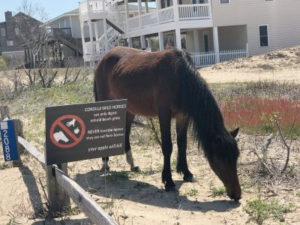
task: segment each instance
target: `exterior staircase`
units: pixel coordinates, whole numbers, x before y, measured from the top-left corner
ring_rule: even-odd
[[[99,54],[101,59],[101,57],[105,54],[105,52],[119,45],[119,40],[120,40],[122,36],[120,32],[115,29],[115,28],[111,26],[107,30],[107,41],[106,43],[105,34],[102,34],[99,39],[97,43],[96,50]]]
[[[83,53],[82,47],[82,43],[81,40],[78,40],[72,37],[71,32],[70,34],[68,27],[67,29],[59,28],[52,28],[51,31],[52,36],[56,39],[58,40],[66,46],[82,55]]]

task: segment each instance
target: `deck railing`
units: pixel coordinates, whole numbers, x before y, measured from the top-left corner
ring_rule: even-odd
[[[192,53],[191,56],[193,60],[196,67],[203,67],[215,64],[216,62],[218,53],[216,53],[212,51],[208,52],[206,52]],[[223,50],[219,52],[219,56],[220,62],[222,62],[232,60],[238,58],[243,58],[248,56],[248,52],[247,49],[240,49],[236,50]]]
[[[158,19],[157,14],[156,12],[150,12],[152,13],[148,13],[141,16],[141,26],[144,27],[151,25],[157,24],[158,23]]]
[[[103,2],[98,0],[88,0],[89,10],[93,11],[94,12],[104,11],[103,5],[104,6]]]
[[[198,19],[209,19],[210,17],[209,4],[196,4],[190,5],[192,4],[187,4],[185,5],[180,5],[178,6],[179,14],[179,20],[183,20]]]
[[[167,8],[166,8],[158,10],[158,15],[159,23],[165,23],[174,21],[174,11],[173,7],[169,7]]]
[[[174,6],[168,7],[161,9],[156,10],[155,8],[148,13],[144,14],[127,19],[128,23],[127,26],[129,31],[133,31],[138,29],[174,21],[176,14],[179,21],[188,20],[207,20],[211,19],[211,7],[210,3],[204,3],[200,4],[182,4],[175,8]],[[117,24],[125,21],[125,19],[121,18],[120,14],[125,15],[124,12],[120,13],[119,9],[114,10],[111,13],[112,6],[104,6],[103,1],[95,0],[87,0],[80,3],[80,15],[86,15],[88,14],[93,15],[99,15],[99,13],[106,11],[107,15],[114,14],[109,16],[117,17],[113,19],[113,22]],[[122,27],[126,27],[122,23]]]
[[[198,53],[192,53],[191,56],[193,60],[196,67],[202,67],[211,65],[216,63],[216,59],[215,56],[216,56],[215,52],[202,52]]]
[[[179,20],[207,20],[211,19],[210,8],[210,4],[189,4],[185,5],[178,5],[178,8],[175,9],[173,6],[153,11],[149,13],[141,15],[142,16],[136,16],[128,19],[128,31],[131,31],[146,27],[165,23],[172,22],[174,21],[174,17],[175,11],[173,10],[178,10]]]
[[[131,17],[133,18],[129,18],[128,21],[128,30],[130,30],[130,31],[139,29],[139,17]]]
[[[239,49],[235,50],[226,50],[220,51],[220,62],[227,61],[237,58],[241,58],[249,56],[248,55],[248,54],[247,50],[243,49]]]

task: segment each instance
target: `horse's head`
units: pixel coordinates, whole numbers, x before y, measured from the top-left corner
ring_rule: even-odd
[[[221,137],[218,136],[214,138],[214,141],[210,145],[210,154],[206,155],[208,156],[209,163],[211,167],[216,174],[221,180],[225,186],[227,191],[227,195],[232,199],[238,201],[241,197],[241,190],[237,173],[237,161],[239,154],[239,150],[235,138],[238,133],[238,129],[233,131]]]

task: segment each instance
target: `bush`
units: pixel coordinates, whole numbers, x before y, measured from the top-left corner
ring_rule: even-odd
[[[292,100],[281,98],[271,99],[255,97],[245,96],[238,96],[225,103],[222,109],[225,120],[227,127],[241,127],[248,131],[252,131],[264,133],[274,132],[276,129],[274,126],[274,119],[276,118],[284,132],[288,132],[295,136],[300,136],[300,100]]]
[[[249,201],[248,200],[247,204],[244,209],[249,215],[251,220],[255,222],[259,225],[263,225],[264,221],[270,218],[273,218],[277,220],[283,221],[284,219],[284,214],[285,214],[292,211],[295,207],[293,203],[289,203],[288,205],[283,205],[278,202],[279,201],[273,200],[269,202],[259,199],[254,199]]]

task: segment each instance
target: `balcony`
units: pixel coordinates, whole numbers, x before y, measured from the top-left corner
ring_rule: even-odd
[[[82,2],[81,2],[79,6],[79,11],[81,19],[82,20],[86,21],[88,19],[94,20],[95,19],[99,19],[103,18],[105,11],[105,9],[104,0],[86,0]]]
[[[204,4],[183,4],[177,6],[179,7],[173,6],[157,10],[138,16],[132,17],[127,20],[128,24],[127,28],[129,33],[130,32],[145,28],[147,28],[162,24],[173,22],[177,20],[180,22],[183,21],[189,21],[193,23],[197,20],[207,21],[211,19],[211,15],[210,3]],[[178,17],[178,19],[175,18]]]

